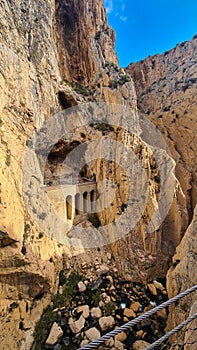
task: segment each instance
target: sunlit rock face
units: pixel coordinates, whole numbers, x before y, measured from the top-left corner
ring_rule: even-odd
[[[197,164],[196,160],[197,152],[196,146],[197,142],[196,138],[197,106],[196,102],[197,84],[196,76],[197,72],[197,56],[196,58],[197,39],[196,34],[191,41],[178,44],[175,48],[160,55],[156,55],[148,58],[140,62],[131,64],[127,69],[134,80],[138,99],[138,106],[141,112],[157,125],[158,129],[162,132],[171,151],[173,157],[176,162],[176,175],[180,183],[187,202],[187,210],[191,223],[184,236],[174,255],[172,265],[167,274],[167,288],[169,297],[173,296],[197,283],[197,278],[195,266],[196,266],[196,193],[196,170]],[[171,329],[186,319],[190,315],[194,313],[196,307],[195,302],[197,293],[193,293],[189,296],[184,298],[176,305],[170,306],[170,311],[167,329]],[[197,345],[191,341],[196,337],[196,330],[192,336],[189,331],[188,333],[182,333],[170,340],[186,342],[190,335],[191,343],[184,347],[191,349]],[[195,328],[194,322],[191,326]]]
[[[144,281],[158,277],[164,277],[168,267],[169,261],[187,226],[187,216],[185,200],[180,186],[173,175],[174,162],[163,149],[156,158],[148,139],[144,140],[139,120],[135,88],[130,76],[120,69],[114,49],[115,36],[113,30],[108,26],[103,1],[32,1],[2,0],[0,6],[1,17],[0,40],[0,138],[1,142],[0,155],[1,164],[0,175],[0,254],[1,258],[0,273],[1,288],[0,292],[1,326],[0,339],[3,348],[20,349],[29,349],[32,342],[32,335],[35,324],[50,301],[52,295],[57,292],[59,271],[67,265],[70,256],[76,256],[79,261],[78,270],[85,261],[94,266],[96,257],[107,264],[107,254],[111,254],[119,274],[125,279]],[[108,234],[107,245],[99,247],[95,244],[87,249],[85,245],[72,246],[72,239],[63,232],[66,239],[63,246],[58,236],[54,238],[53,226],[46,218],[51,209],[49,205],[47,210],[38,190],[49,182],[56,181],[60,175],[65,154],[88,141],[94,141],[96,145],[93,150],[88,146],[84,152],[84,159],[88,162],[88,152],[92,150],[96,159],[83,171],[83,177],[90,178],[93,173],[98,192],[103,193],[101,183],[105,179],[114,184],[115,194],[114,199],[105,210],[99,211],[98,216],[103,228],[111,224]],[[68,112],[73,129],[69,136],[58,138],[58,131],[57,114],[68,108],[77,108],[86,103],[96,103],[111,104],[112,114],[125,122],[115,126],[113,120],[106,120],[106,115],[102,115],[99,126],[92,121],[93,106],[86,114],[84,124],[76,129],[77,117]],[[139,218],[134,228],[130,226],[128,204],[130,187],[127,172],[131,162],[127,157],[128,152],[132,152],[145,170],[147,185],[147,201],[142,216],[138,205],[133,205]],[[40,152],[27,159],[35,171],[24,192],[24,154],[31,154],[31,138],[48,119],[52,121],[57,128],[53,128],[53,147],[48,149],[43,136]],[[159,194],[161,190],[159,161],[167,175],[163,185],[166,190],[175,179],[175,184],[171,208],[162,226],[157,225],[160,221]],[[123,236],[119,236],[120,228],[112,223],[124,214],[128,223]],[[111,163],[102,158],[103,144],[110,138],[110,142],[106,143],[105,152],[114,151],[116,162]],[[139,195],[143,177],[140,175],[132,185]],[[37,205],[42,209],[37,220],[35,217]],[[92,223],[84,221],[82,229],[90,227]],[[52,198],[61,212],[62,208],[56,199]],[[99,236],[105,243],[105,237],[101,229]],[[148,230],[150,224],[155,225],[156,229]],[[120,142],[124,147],[123,151],[117,147]],[[46,130],[42,129],[42,134],[46,136]],[[132,132],[127,131],[130,124]],[[105,203],[101,196],[100,203]],[[118,166],[119,161],[124,167]],[[98,117],[95,110],[94,117]],[[44,156],[46,160],[43,166]]]
[[[193,218],[190,225],[187,230],[180,244],[177,248],[176,253],[173,258],[173,266],[169,270],[167,274],[167,288],[169,297],[172,297],[181,292],[191,287],[196,284],[197,278],[197,273],[195,268],[197,261],[196,255],[197,245],[197,238],[196,234],[197,230],[197,206],[194,211]],[[167,328],[170,329],[176,326],[182,322],[188,317],[192,315],[196,312],[196,292],[194,292],[184,298],[177,303],[170,306],[170,311],[168,319],[168,323]],[[173,340],[180,340],[180,338],[187,343],[188,336],[190,335],[190,339],[193,339],[194,343],[193,344],[191,340],[191,344],[186,346],[186,349],[195,349],[196,331],[196,325],[195,321],[190,325],[194,330],[192,336],[190,329],[188,332],[177,335],[174,336]]]
[[[138,100],[138,104],[139,110],[151,120],[159,129],[163,134],[169,146],[176,163],[176,175],[180,183],[187,200],[187,205],[191,220],[192,212],[196,204],[197,193],[196,182],[196,173],[197,165],[196,161],[197,153],[196,127],[197,117],[197,106],[196,102],[197,84],[197,36],[195,35],[191,41],[185,42],[178,44],[175,48],[160,55],[155,55],[137,63],[133,63],[127,68],[127,72],[131,75],[135,83]]]
[[[114,50],[115,40],[115,34],[112,28],[108,25],[106,17],[106,12],[103,6],[103,2],[99,0],[93,1],[79,0],[75,1],[71,1],[56,1],[55,22],[55,28],[56,40],[58,51],[59,61],[61,74],[63,79],[74,80],[86,85],[95,83],[102,69],[102,67],[106,61],[117,65],[118,61]]]

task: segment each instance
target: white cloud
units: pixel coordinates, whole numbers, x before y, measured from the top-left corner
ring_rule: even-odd
[[[121,9],[123,13],[125,10],[126,5],[123,3],[122,2]]]
[[[105,3],[106,11],[108,14],[113,12],[113,0],[105,0]]]
[[[127,16],[125,16],[121,15],[120,18],[121,21],[126,22],[127,20]]]
[[[119,4],[120,2],[122,12],[124,12],[126,7],[125,0],[119,0]]]
[[[118,0],[119,6],[118,4],[119,10],[120,11],[116,11],[115,16],[115,17],[119,18],[120,21],[126,22],[128,18],[128,17],[124,15],[125,10],[126,6],[125,4],[125,0]],[[108,14],[113,12],[114,10],[114,5],[113,0],[105,0],[105,7]]]

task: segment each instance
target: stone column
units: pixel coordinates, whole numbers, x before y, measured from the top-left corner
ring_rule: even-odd
[[[79,200],[79,210],[80,214],[83,214],[83,209],[84,211],[83,204],[83,194],[80,193]]]

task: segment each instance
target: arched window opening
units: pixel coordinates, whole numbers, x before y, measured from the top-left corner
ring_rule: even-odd
[[[68,197],[67,195],[66,202],[66,210],[67,218],[68,220],[72,220],[72,197],[70,194]]]
[[[88,201],[87,203],[88,199],[88,194],[89,193],[85,192],[83,194],[83,209],[84,213],[87,213],[88,205]]]

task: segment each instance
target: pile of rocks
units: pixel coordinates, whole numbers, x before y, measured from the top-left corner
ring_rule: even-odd
[[[102,335],[116,328],[143,313],[167,299],[166,291],[162,283],[155,280],[147,285],[122,281],[115,275],[110,274],[103,268],[99,277],[93,283],[85,279],[78,282],[74,291],[69,307],[64,307],[53,309],[53,312],[59,315],[58,322],[54,322],[49,332],[48,337],[43,344],[43,349],[47,349],[52,348],[56,350],[61,350],[65,349],[74,350],[88,343],[97,339]],[[166,311],[162,310],[155,315],[137,325],[127,332],[122,332],[113,338],[106,341],[100,349],[117,349],[121,350],[128,349],[139,350],[143,349],[158,338],[162,336],[164,331],[166,318]],[[64,290],[62,285],[59,290],[60,295]]]

